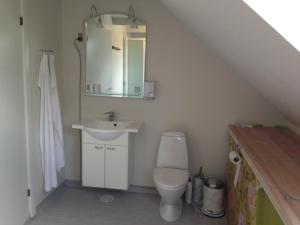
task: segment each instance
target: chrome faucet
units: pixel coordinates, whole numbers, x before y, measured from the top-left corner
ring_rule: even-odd
[[[115,121],[116,113],[112,111],[108,111],[110,112],[106,112],[103,114],[108,115],[108,121]]]

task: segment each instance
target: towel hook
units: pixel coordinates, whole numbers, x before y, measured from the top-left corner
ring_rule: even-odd
[[[41,49],[39,50],[43,53],[50,54],[54,53],[54,51],[50,49]]]

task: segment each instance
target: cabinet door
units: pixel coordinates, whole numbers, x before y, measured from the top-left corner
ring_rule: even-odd
[[[105,150],[104,145],[84,144],[83,143],[82,154],[82,184],[83,186],[94,187],[104,187],[105,182],[104,181],[105,176],[104,172],[105,168]]]
[[[106,161],[105,168],[105,187],[107,188],[118,189],[127,190],[128,188],[128,147],[126,146],[116,146],[106,145],[106,149],[105,160]]]

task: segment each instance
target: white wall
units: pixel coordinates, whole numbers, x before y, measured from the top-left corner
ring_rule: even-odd
[[[82,116],[86,119],[100,118],[105,111],[114,110],[118,113],[119,118],[144,121],[144,128],[136,137],[134,146],[135,152],[133,184],[153,187],[152,174],[155,163],[158,145],[161,132],[170,129],[178,129],[186,133],[188,138],[191,170],[195,172],[202,165],[206,174],[210,176],[224,177],[227,154],[227,125],[239,121],[252,121],[271,125],[280,123],[284,121],[280,115],[252,88],[238,77],[235,71],[216,56],[200,42],[198,38],[181,24],[156,0],[152,1],[128,0],[63,0],[63,37],[64,113],[66,149],[66,179],[80,179],[80,158],[79,133],[71,129],[71,124],[78,119],[78,95],[79,65],[78,56],[72,44],[78,32],[82,32],[82,22],[89,14],[89,9],[92,4],[96,4],[100,12],[122,12],[126,13],[130,4],[134,5],[136,16],[148,24],[146,79],[157,81],[157,97],[154,101],[84,96],[82,104]]]
[[[1,0],[0,5],[0,70],[0,159],[0,225],[15,225],[24,224],[29,216],[28,209],[28,199],[26,195],[27,183],[26,148],[25,123],[25,111],[23,82],[22,65],[21,29],[17,20],[20,14],[20,0]]]
[[[299,86],[300,80],[299,72],[300,70],[300,53],[275,30],[249,7],[244,1],[238,0],[217,1],[209,0],[161,0],[168,8],[178,18],[197,35],[203,41],[225,60],[231,65],[239,71],[238,75],[253,85],[261,94],[293,123],[299,127],[300,125],[300,106],[299,102],[300,90]]]
[[[43,182],[41,158],[39,143],[39,123],[40,101],[40,90],[37,85],[41,54],[40,49],[53,49],[55,53],[56,75],[57,75],[61,106],[62,106],[63,94],[63,80],[61,71],[62,65],[61,13],[61,0],[24,0],[24,18],[25,40],[25,47],[27,58],[26,70],[28,95],[29,120],[30,156],[30,162],[32,190],[35,205],[38,205],[47,195],[43,190]],[[61,175],[61,181],[63,178],[63,172]]]

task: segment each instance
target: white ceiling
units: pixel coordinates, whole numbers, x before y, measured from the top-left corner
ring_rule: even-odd
[[[286,41],[269,25],[241,0],[228,0],[224,1],[216,0],[161,0],[172,13],[195,32],[200,38],[226,61],[238,70],[240,75],[249,81],[255,88],[293,123],[300,125],[300,53]]]

